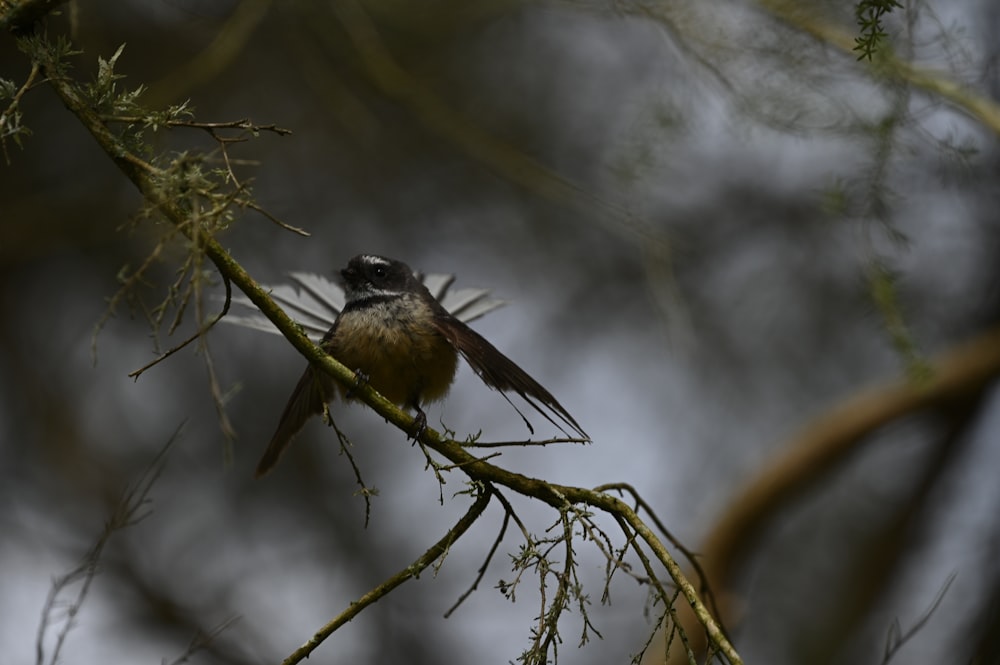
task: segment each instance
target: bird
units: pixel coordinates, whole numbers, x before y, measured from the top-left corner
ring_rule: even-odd
[[[345,294],[342,284],[321,274],[300,271],[288,272],[288,282],[261,286],[296,322],[311,341],[318,344],[335,322],[345,304]],[[506,301],[492,297],[488,289],[465,287],[455,289],[455,275],[417,272],[414,276],[425,285],[433,297],[441,303],[451,314],[465,323],[469,323],[508,304]],[[247,296],[233,292],[230,303],[243,309],[238,313],[228,313],[221,322],[281,336],[281,332],[256,306]],[[221,303],[226,298],[216,297]],[[339,270],[335,274],[339,280]]]
[[[579,424],[549,391],[478,333],[443,307],[405,262],[378,255],[363,253],[352,258],[341,272],[346,302],[319,344],[324,351],[355,372],[359,380],[366,383],[395,405],[415,411],[414,439],[426,428],[426,416],[421,406],[445,398],[453,382],[461,355],[484,384],[504,394],[515,393],[569,437],[554,416],[584,441],[591,440]],[[338,396],[345,400],[352,399],[350,390],[310,364],[295,386],[255,472],[257,479],[269,473],[309,418],[323,413],[327,403]]]

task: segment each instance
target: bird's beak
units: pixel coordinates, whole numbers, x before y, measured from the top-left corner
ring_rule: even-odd
[[[357,273],[354,269],[348,267],[340,270],[340,275],[342,279],[345,284],[349,284],[354,281],[356,281]]]

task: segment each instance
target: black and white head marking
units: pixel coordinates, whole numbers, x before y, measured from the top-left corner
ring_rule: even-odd
[[[399,297],[413,290],[412,282],[414,278],[411,269],[404,263],[376,255],[358,255],[351,259],[346,268],[341,271],[344,283],[347,307],[371,300],[383,300]]]

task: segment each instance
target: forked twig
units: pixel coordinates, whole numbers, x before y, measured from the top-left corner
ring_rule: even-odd
[[[378,494],[377,488],[372,487],[368,487],[363,478],[359,467],[350,449],[353,445],[349,438],[337,425],[329,412],[329,410],[324,404],[324,419],[334,430],[337,436],[340,447],[341,453],[346,456],[353,471],[359,488],[356,493],[363,497],[365,504],[364,528],[367,529],[369,523],[371,511],[371,497]]]
[[[928,608],[912,627],[903,634],[897,617],[890,626],[886,642],[882,665],[887,665],[898,651],[925,626],[940,605],[958,573],[953,572],[948,577],[937,595]]]
[[[627,493],[632,497],[637,508],[644,510],[654,524],[675,548],[680,551],[696,573],[700,583],[700,591],[705,597],[712,612],[719,622],[721,631],[728,637],[728,632],[722,621],[722,615],[708,577],[695,554],[686,547],[669,531],[649,504],[642,498],[634,487],[626,483],[604,484],[593,489],[596,491],[616,491],[622,494]]]
[[[477,590],[479,584],[482,580],[498,548],[504,537],[511,518],[510,513],[505,512],[502,524],[498,534],[489,550],[483,563],[478,570],[475,578],[469,588],[461,594],[454,604],[444,613],[443,618],[449,618],[470,595]],[[500,494],[496,490],[491,488],[491,491]]]
[[[126,488],[117,502],[100,535],[76,568],[54,580],[43,608],[36,637],[36,665],[55,665],[58,661],[66,640],[85,601],[98,570],[98,565],[105,549],[112,536],[119,531],[134,525],[150,514],[142,511],[149,505],[149,493],[163,470],[167,453],[179,436],[182,427],[178,427],[152,460],[134,484]],[[78,581],[82,581],[80,588],[73,600],[65,605],[65,619],[54,619],[53,615],[59,603],[59,597],[69,586]],[[45,638],[50,628],[58,620],[64,621],[56,636],[51,656],[45,660]]]

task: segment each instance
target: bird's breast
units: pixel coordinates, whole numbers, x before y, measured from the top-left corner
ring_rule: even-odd
[[[402,406],[411,406],[440,399],[448,392],[457,368],[457,352],[439,332],[433,322],[433,310],[414,298],[404,297],[343,312],[325,348],[346,367],[365,373],[372,387],[392,402]]]

